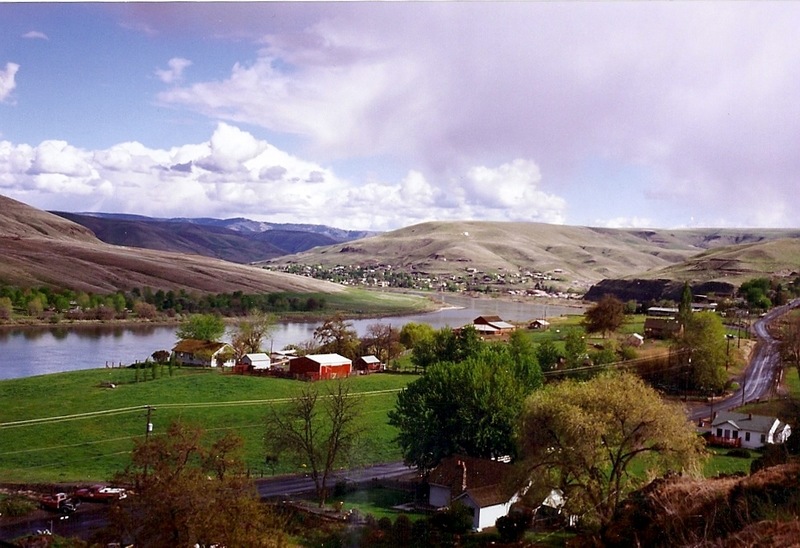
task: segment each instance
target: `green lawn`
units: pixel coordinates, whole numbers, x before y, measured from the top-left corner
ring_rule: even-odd
[[[407,491],[378,487],[351,491],[341,496],[331,496],[329,503],[331,507],[335,506],[338,502],[342,502],[342,511],[347,512],[355,508],[363,515],[372,515],[376,520],[387,516],[393,521],[399,514],[405,514],[413,521],[427,517],[425,513],[413,512],[406,512],[393,509],[397,505],[414,502],[414,494]]]
[[[201,427],[209,433],[237,432],[245,441],[245,461],[254,475],[266,474],[263,464],[263,430],[268,407],[282,404],[307,384],[299,381],[223,374],[218,370],[174,369],[171,378],[166,370],[162,378],[136,383],[134,370],[97,369],[3,381],[0,384],[0,481],[29,482],[105,481],[127,464],[134,439],[142,437],[145,432],[147,404],[153,406],[152,419],[155,434],[164,431],[169,423],[178,419]],[[393,440],[396,431],[387,424],[386,414],[394,407],[397,392],[416,376],[379,374],[351,378],[353,392],[364,393],[364,426],[368,434],[362,463],[400,460],[400,452]],[[275,473],[297,472],[300,463],[281,462]],[[102,388],[102,382],[118,383],[116,388]],[[317,384],[324,391],[323,382]]]

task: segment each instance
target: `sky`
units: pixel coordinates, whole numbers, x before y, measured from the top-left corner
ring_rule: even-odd
[[[262,221],[324,224],[348,229],[385,231],[433,220],[515,221],[626,228],[758,227],[798,228],[800,160],[800,2],[477,2],[0,3],[0,194],[46,210],[140,214],[155,217],[243,217]]]

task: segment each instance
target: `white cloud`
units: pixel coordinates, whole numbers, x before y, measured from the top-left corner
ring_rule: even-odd
[[[174,84],[180,82],[183,78],[183,73],[185,69],[192,65],[192,61],[188,60],[188,59],[176,57],[169,60],[168,63],[168,69],[156,69],[155,74],[162,82],[169,84]]]
[[[7,62],[4,71],[0,71],[0,102],[5,102],[11,93],[16,88],[15,76],[20,66],[15,63]]]
[[[63,141],[45,141],[36,147],[0,141],[0,187],[2,193],[44,209],[138,213],[160,217],[237,216],[281,222],[319,223],[348,228],[386,230],[430,220],[475,219],[563,222],[565,200],[537,189],[541,178],[537,165],[528,160],[516,160],[493,169],[483,166],[434,184],[420,171],[411,170],[401,181],[371,180],[361,184],[344,179],[328,168],[288,153],[230,124],[220,122],[208,141],[168,149],[150,149],[137,142],[122,143],[104,150],[88,151],[74,147]],[[500,198],[492,196],[492,191],[502,193]]]
[[[44,32],[32,30],[22,35],[22,37],[28,39],[32,39],[49,40],[49,38]]]

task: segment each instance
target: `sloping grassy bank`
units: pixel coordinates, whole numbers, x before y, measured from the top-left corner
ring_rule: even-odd
[[[218,370],[172,369],[172,375],[166,367],[158,370],[154,381],[151,370],[139,374],[140,382],[136,382],[136,372],[131,369],[96,369],[0,381],[0,482],[86,482],[107,480],[128,464],[133,440],[145,436],[147,406],[152,406],[151,420],[155,434],[163,432],[171,421],[180,420],[200,426],[211,435],[233,431],[245,440],[245,461],[255,476],[274,472],[264,464],[263,431],[269,406],[282,405],[306,385],[300,381],[224,374]],[[387,412],[394,406],[397,392],[415,377],[408,375],[378,374],[350,379],[352,390],[364,395],[363,416],[367,445],[358,464],[401,459],[400,453],[393,441],[395,430],[386,423]],[[301,462],[279,462],[274,473],[301,471]],[[323,381],[317,384],[323,394],[326,386]],[[116,388],[106,388],[112,382]]]

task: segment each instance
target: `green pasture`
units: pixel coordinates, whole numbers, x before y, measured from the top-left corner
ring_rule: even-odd
[[[97,369],[1,381],[0,389],[0,482],[90,482],[107,480],[127,465],[134,440],[143,438],[146,427],[146,406],[152,406],[153,435],[163,432],[169,423],[176,420],[199,426],[211,436],[233,431],[244,439],[245,461],[254,476],[301,471],[302,462],[279,462],[274,470],[264,466],[263,431],[270,406],[281,405],[308,384],[294,380],[224,374],[219,370],[174,369],[171,377],[165,368],[161,378],[135,383],[135,372],[130,369]],[[352,378],[352,391],[364,395],[363,418],[365,445],[357,464],[399,460],[402,455],[393,440],[396,431],[387,424],[387,412],[394,407],[397,392],[416,376],[378,374]],[[317,384],[324,394],[325,381]],[[114,383],[116,388],[104,388],[106,383]]]

